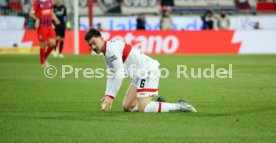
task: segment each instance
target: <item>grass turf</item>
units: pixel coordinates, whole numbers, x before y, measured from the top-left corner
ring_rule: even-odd
[[[121,105],[125,92],[131,80],[126,78],[122,86],[110,112],[104,113],[100,111],[100,100],[104,93],[106,79],[87,79],[82,76],[76,79],[72,75],[62,79],[60,73],[53,79],[46,79],[39,64],[38,56],[32,55],[0,55],[0,142],[23,142],[27,143],[38,142],[52,143],[63,142],[90,142],[105,143],[109,142],[120,143],[139,142],[148,143],[172,142],[176,143],[191,142],[229,143],[238,142],[276,142],[276,55],[178,55],[152,56],[161,63],[161,67],[167,67],[170,71],[170,78],[160,79],[159,94],[163,96],[170,102],[175,102],[180,98],[184,98],[190,103],[196,106],[199,112],[195,114],[191,113],[123,113]],[[208,79],[176,78],[176,67],[179,64],[194,68],[201,67],[210,67],[210,64],[215,64],[216,68],[222,67],[227,68],[229,64],[233,64],[233,79]],[[105,67],[103,58],[99,56],[68,56],[63,59],[50,59],[51,64],[55,65],[60,72],[62,64],[69,64],[79,68],[90,68]]]

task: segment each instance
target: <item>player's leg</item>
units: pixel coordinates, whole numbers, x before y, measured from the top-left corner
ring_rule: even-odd
[[[46,66],[45,63],[46,58],[45,60],[45,58],[46,48],[48,44],[48,42],[46,41],[40,41],[40,62],[42,66]]]
[[[148,72],[146,76],[143,77],[145,78],[139,79],[137,86],[137,96],[138,108],[139,112],[167,112],[171,110],[181,110],[179,109],[177,104],[177,108],[169,108],[168,110],[168,106],[163,106],[162,108],[162,104],[168,104],[163,102],[158,102],[152,101],[152,97],[158,95],[159,76],[159,75],[153,72]],[[157,72],[159,71],[157,68]],[[163,111],[162,109],[163,107]]]
[[[62,37],[59,41],[59,57],[62,58],[65,56],[62,54],[64,42],[64,39]]]
[[[56,35],[53,29],[51,27],[48,32],[48,41],[49,39],[48,47],[45,54],[45,58],[46,60],[56,45]]]
[[[138,106],[138,111],[140,112],[149,112],[148,108],[146,111],[145,111],[145,107],[152,102],[153,102],[152,99],[152,97],[141,97],[143,98],[139,97],[137,98]],[[158,113],[158,105],[157,107],[153,107],[157,109],[156,113],[157,111]],[[153,112],[153,108],[152,111],[150,112]]]
[[[138,98],[138,106],[139,112],[164,112],[177,111],[181,111],[181,105],[178,103],[172,103],[160,102],[152,101],[152,97],[144,97],[142,98]],[[154,96],[153,94],[152,96]]]
[[[49,38],[48,47],[45,54],[45,59],[47,60],[48,57],[56,45],[56,39],[51,38],[50,40]]]
[[[54,57],[57,57],[58,55],[58,53],[60,45],[60,40],[61,38],[58,34],[59,33],[55,33],[57,34],[56,40],[56,46],[54,48]]]
[[[130,112],[134,110],[133,109],[137,106],[137,101],[136,92],[137,88],[133,85],[130,85],[125,96],[122,106],[124,111],[126,112]]]
[[[143,93],[150,95],[147,97],[140,97],[137,98],[138,104],[138,108],[139,112],[168,112],[175,111],[192,112],[197,112],[197,111],[194,107],[183,100],[182,99],[177,102],[178,103],[174,103],[160,102],[152,101],[152,97],[150,96],[155,96],[157,95],[152,95],[148,93]],[[139,94],[137,95],[139,96]]]
[[[45,63],[46,58],[45,60],[46,49],[48,44],[47,40],[48,41],[47,35],[47,31],[45,30],[46,29],[41,27],[37,29],[37,35],[40,42],[40,62],[42,66],[46,66]]]
[[[63,52],[64,41],[63,37],[61,40],[60,38],[59,49],[59,57],[61,58],[65,57],[64,56],[62,52]]]
[[[62,54],[64,44],[65,30],[66,29],[62,29],[61,33],[60,34],[59,48],[59,57],[62,58],[65,56]]]
[[[157,96],[158,94],[159,76],[155,75],[157,74],[151,74],[153,75],[148,75],[148,77],[139,81],[137,92],[137,96],[138,106],[139,112],[164,112],[177,111],[196,112],[196,110],[190,105],[182,100],[181,101],[181,102],[176,103],[172,103],[160,102],[152,101],[152,96]]]

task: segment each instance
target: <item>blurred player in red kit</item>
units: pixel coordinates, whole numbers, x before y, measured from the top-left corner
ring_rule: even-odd
[[[48,66],[48,64],[47,59],[51,52],[54,48],[56,45],[56,35],[54,30],[52,26],[52,22],[53,20],[56,24],[60,24],[60,22],[56,16],[53,11],[53,4],[52,0],[34,0],[34,2],[31,10],[29,14],[34,20],[35,18],[35,27],[37,30],[38,38],[40,42],[40,62],[42,66],[43,67]]]

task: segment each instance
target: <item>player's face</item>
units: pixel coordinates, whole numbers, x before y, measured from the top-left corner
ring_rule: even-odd
[[[102,37],[92,37],[88,42],[89,45],[92,50],[98,54],[100,53],[104,53],[103,52],[104,41]]]
[[[58,4],[61,4],[62,0],[56,0],[57,5]]]

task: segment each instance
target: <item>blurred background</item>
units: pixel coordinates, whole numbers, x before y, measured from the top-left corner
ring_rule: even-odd
[[[63,54],[89,54],[93,53],[86,44],[83,39],[84,33],[91,27],[95,27],[101,30],[105,39],[121,39],[139,48],[144,52],[150,54],[253,54],[276,54],[276,4],[275,0],[62,0],[62,4],[67,8],[66,25]],[[32,6],[33,0],[0,0],[0,54],[37,54],[39,49],[39,44],[34,26],[34,21],[28,14]]]

